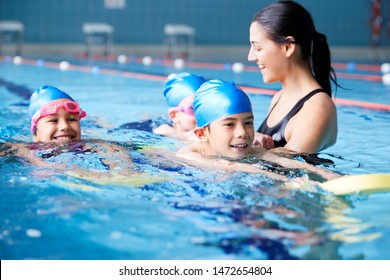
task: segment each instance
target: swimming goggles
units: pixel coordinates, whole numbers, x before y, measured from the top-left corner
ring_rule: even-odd
[[[61,107],[68,112],[74,114],[78,115],[79,119],[81,119],[85,117],[86,116],[86,112],[82,110],[77,102],[69,100],[65,100],[67,101],[57,102],[50,102],[46,104],[32,116],[31,125],[30,129],[32,133],[36,130],[36,126],[40,118],[55,114],[56,114]]]
[[[182,112],[188,115],[193,116],[194,116],[194,110],[192,105],[190,104],[187,105],[174,107],[169,108],[169,111],[172,112],[172,111],[175,112]]]

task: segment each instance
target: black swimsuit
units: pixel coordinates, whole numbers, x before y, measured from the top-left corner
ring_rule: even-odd
[[[321,88],[314,90],[308,94],[298,101],[295,105],[290,111],[279,123],[272,127],[267,126],[267,121],[269,116],[276,104],[271,109],[266,118],[257,131],[258,132],[271,136],[273,138],[275,147],[282,147],[286,145],[285,132],[285,128],[290,119],[301,109],[305,102],[309,99],[314,95],[320,92],[325,92]]]

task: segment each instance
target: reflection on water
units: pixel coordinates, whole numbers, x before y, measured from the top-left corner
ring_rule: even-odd
[[[154,157],[149,156],[153,145],[145,146],[144,140],[156,136],[133,133],[133,138],[124,143],[95,140],[88,140],[57,146],[47,145],[25,144],[46,162],[40,166],[17,155],[14,146],[6,148],[2,145],[1,151],[8,155],[1,157],[0,166],[4,183],[0,200],[2,226],[0,241],[3,245],[2,258],[118,259],[122,258],[137,259],[191,259],[195,258],[240,259],[343,259],[339,249],[347,244],[370,244],[386,237],[377,229],[373,229],[369,222],[350,215],[353,211],[353,201],[320,191],[314,192],[289,189],[261,174],[231,173],[219,170],[203,170],[178,162],[171,152],[178,143],[166,141],[165,146],[166,153],[160,153]],[[129,166],[121,156],[132,159]],[[111,149],[120,153],[107,155]],[[361,258],[365,256],[353,255],[347,258]],[[84,247],[81,253],[74,246]],[[107,163],[119,165],[113,168]]]

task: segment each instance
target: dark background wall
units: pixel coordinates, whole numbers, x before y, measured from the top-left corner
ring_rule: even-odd
[[[119,44],[160,44],[163,40],[163,26],[167,23],[185,23],[196,28],[196,45],[248,45],[248,29],[252,18],[257,11],[266,5],[276,1],[258,0],[125,0],[127,6],[123,9],[105,9],[104,0],[0,0],[0,20],[18,20],[25,24],[25,43],[79,43],[83,42],[82,26],[83,22],[105,22],[114,26],[114,43]],[[371,45],[371,31],[370,27],[371,11],[371,0],[297,0],[311,12],[319,32],[325,33],[331,46],[341,46],[364,47]],[[388,28],[390,0],[382,0],[383,20],[383,29],[381,35],[380,46],[389,46]]]

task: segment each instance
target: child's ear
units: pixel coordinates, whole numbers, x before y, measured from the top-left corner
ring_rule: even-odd
[[[170,118],[173,122],[176,116],[176,111],[174,110],[169,110],[168,113],[169,118]]]
[[[205,133],[205,129],[207,129],[202,127],[198,127],[194,129],[194,133],[197,138],[202,142],[207,142],[208,140],[208,138],[206,134]]]
[[[35,132],[32,137],[33,138],[33,142],[38,142],[38,141],[37,137],[36,132]]]

